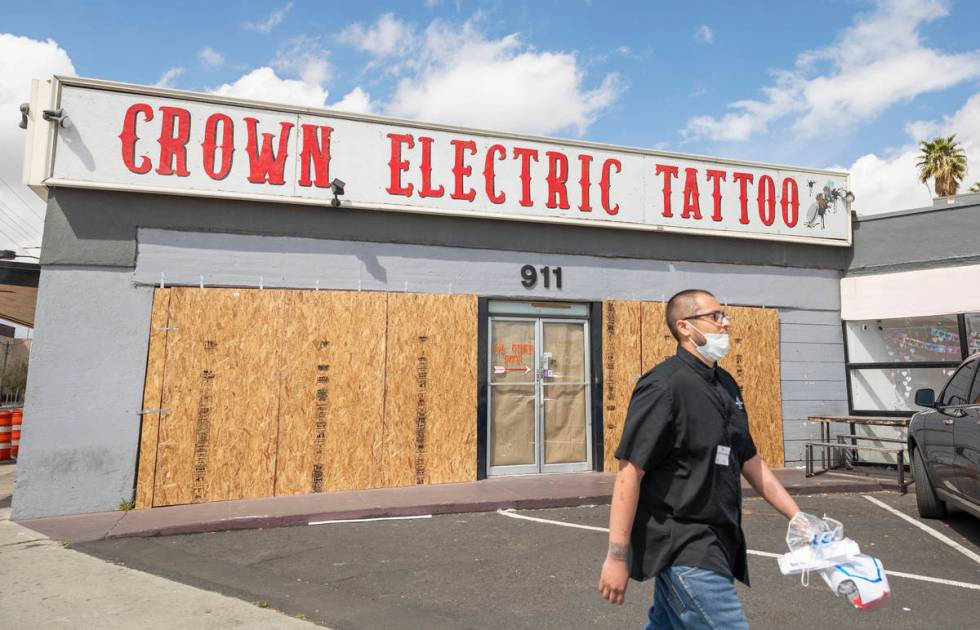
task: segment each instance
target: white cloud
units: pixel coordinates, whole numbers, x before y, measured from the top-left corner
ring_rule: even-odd
[[[19,106],[30,99],[31,79],[49,79],[53,74],[74,75],[75,69],[67,52],[51,39],[40,41],[0,32],[0,100],[0,168],[0,232],[0,249],[11,249],[37,256],[39,251],[33,248],[40,246],[45,204],[29,189],[21,183],[24,153],[25,132],[18,127],[20,120]]]
[[[328,53],[321,47],[317,38],[301,36],[287,40],[279,49],[276,55],[269,65],[253,69],[232,83],[226,83],[210,91],[216,94],[313,107],[324,107],[329,93],[325,86],[332,79],[332,67],[328,60]]]
[[[413,27],[399,20],[390,13],[386,13],[380,17],[374,25],[366,27],[360,22],[352,24],[343,29],[337,36],[338,41],[348,44],[361,51],[366,52],[377,58],[383,58],[393,56],[405,56],[412,52],[416,44],[415,35]]]
[[[182,67],[175,67],[169,69],[163,73],[160,78],[155,84],[156,87],[169,88],[175,87],[176,80],[184,73],[185,69]]]
[[[714,32],[708,25],[700,25],[695,31],[692,37],[696,42],[710,44],[714,42]]]
[[[276,102],[293,105],[317,107],[323,107],[329,92],[319,84],[311,84],[300,80],[280,78],[272,67],[264,66],[253,70],[232,83],[222,85],[211,91],[217,95],[234,96],[256,100]]]
[[[864,215],[932,205],[932,181],[928,188],[918,180],[918,170],[915,165],[919,154],[917,142],[938,136],[956,134],[956,138],[963,146],[968,158],[968,172],[960,187],[960,192],[966,192],[973,182],[980,180],[980,92],[969,98],[962,108],[952,115],[938,121],[913,121],[905,126],[913,142],[885,156],[870,154],[859,157],[850,167],[852,187],[856,195],[855,210]]]
[[[198,58],[201,64],[208,68],[216,68],[222,66],[225,60],[223,55],[209,46],[199,51]]]
[[[457,30],[440,21],[435,21],[425,31],[422,42],[409,63],[413,75],[402,79],[386,109],[387,113],[402,117],[503,130],[542,134],[569,130],[582,135],[603,110],[611,106],[624,88],[623,80],[615,72],[605,76],[598,87],[590,90],[583,86],[584,74],[574,53],[558,52],[539,52],[523,44],[515,33],[499,39],[487,39],[470,20]]]
[[[334,70],[328,60],[329,53],[321,47],[318,39],[305,36],[299,36],[286,41],[279,49],[271,64],[279,72],[296,75],[301,81],[311,84],[318,85],[330,82]]]
[[[852,25],[841,32],[834,43],[824,48],[800,53],[793,69],[773,71],[773,84],[761,89],[763,98],[736,101],[729,104],[731,112],[720,116],[694,116],[681,132],[686,139],[705,138],[717,141],[744,141],[757,134],[766,132],[777,121],[788,121],[798,136],[807,138],[833,130],[844,129],[873,118],[891,106],[923,94],[944,89],[980,77],[980,50],[949,54],[925,46],[919,33],[920,27],[949,14],[945,0],[880,0],[875,10],[858,16]]]
[[[245,22],[245,29],[266,33],[270,32],[273,28],[282,22],[286,14],[293,7],[293,2],[289,2],[284,6],[274,11],[263,22]]]
[[[355,113],[370,114],[375,113],[375,105],[370,98],[369,94],[359,87],[355,87],[352,91],[347,94],[338,102],[329,106],[332,109]]]

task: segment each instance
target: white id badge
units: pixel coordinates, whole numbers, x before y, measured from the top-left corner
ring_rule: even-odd
[[[729,458],[731,449],[729,446],[719,445],[717,448],[716,458],[715,461],[716,465],[722,465],[727,466],[729,462]]]

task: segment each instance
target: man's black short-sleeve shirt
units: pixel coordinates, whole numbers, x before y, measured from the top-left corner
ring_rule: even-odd
[[[681,347],[678,352],[638,379],[629,407],[622,438],[615,458],[629,461],[645,470],[631,536],[630,575],[636,580],[653,578],[667,566],[695,566],[735,577],[748,585],[746,546],[741,526],[741,494],[740,477],[742,464],[756,455],[740,390],[734,378],[720,367],[709,367]]]

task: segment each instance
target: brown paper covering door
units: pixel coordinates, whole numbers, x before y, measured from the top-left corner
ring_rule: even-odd
[[[665,321],[665,304],[656,302],[606,301],[603,306],[604,318],[603,342],[605,471],[619,470],[614,454],[621,438],[629,399],[638,377],[676,352],[676,342],[670,334]],[[780,382],[779,323],[777,309],[729,306],[725,309],[732,316],[730,353],[719,364],[735,377],[742,389],[752,435],[759,453],[771,467],[784,466]],[[629,372],[635,366],[637,372]]]
[[[585,326],[581,323],[550,322],[542,321],[542,352],[551,356],[542,384],[544,419],[544,464],[550,464],[583,462],[588,460],[586,427],[587,411],[585,353]]]

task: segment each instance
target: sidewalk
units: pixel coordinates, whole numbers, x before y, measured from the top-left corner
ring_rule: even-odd
[[[225,628],[307,630],[320,626],[240,600],[189,586],[122,566],[109,563],[70,549],[36,532],[9,521],[9,495],[13,483],[14,465],[0,465],[0,510],[0,612],[0,626],[13,629],[40,628],[138,628],[143,629],[202,628]]]
[[[609,503],[615,474],[589,472],[573,474],[499,477],[473,482],[232,501],[165,507],[124,512],[119,511],[26,520],[20,524],[57,540],[71,543],[113,538],[182,534],[237,529],[266,528],[303,525],[316,521],[488,511],[500,509],[538,509]],[[787,468],[774,470],[777,476],[791,494],[811,494],[889,490],[898,488],[894,480],[833,473],[806,478],[802,469]],[[743,494],[747,497],[756,495],[743,481]]]

